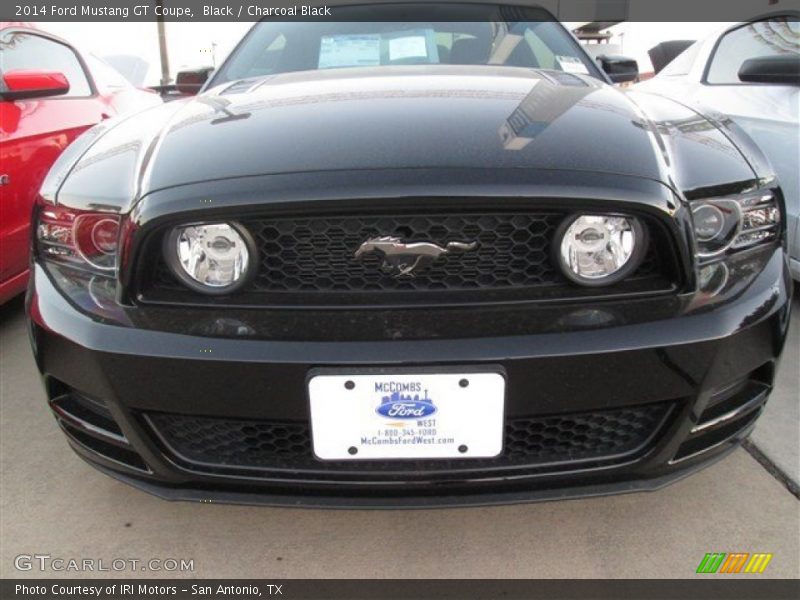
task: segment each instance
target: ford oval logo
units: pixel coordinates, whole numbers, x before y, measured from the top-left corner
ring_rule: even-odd
[[[402,402],[393,402],[382,404],[375,411],[384,417],[396,419],[415,419],[427,417],[437,412],[437,408],[430,403],[422,402]]]
[[[427,389],[425,395],[422,399],[418,394],[413,396],[409,395],[403,395],[397,392],[393,392],[390,396],[383,396],[381,400],[381,404],[377,407],[376,412],[383,417],[394,419],[416,419],[428,417],[438,411],[432,400],[427,395]]]

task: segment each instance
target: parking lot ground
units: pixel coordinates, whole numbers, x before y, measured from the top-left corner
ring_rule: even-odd
[[[796,489],[800,489],[800,285],[796,285],[793,306],[793,317],[790,327],[790,334],[781,359],[779,375],[765,411],[751,437],[752,442],[793,484]]]
[[[100,474],[74,456],[44,404],[44,396],[31,355],[20,301],[0,310],[0,578],[77,576],[160,577],[177,575],[210,578],[302,578],[337,577],[454,578],[691,577],[706,552],[768,552],[775,555],[762,577],[800,577],[800,502],[783,483],[743,448],[697,474],[657,492],[504,507],[425,510],[408,512],[304,510],[164,502]],[[790,470],[797,457],[797,360],[800,307],[795,303],[794,328],[776,392],[753,438],[767,457]],[[43,554],[68,559],[167,559],[193,559],[193,572],[135,571],[79,573],[17,571],[13,561],[19,554]]]

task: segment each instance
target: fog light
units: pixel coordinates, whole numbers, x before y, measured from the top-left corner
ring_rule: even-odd
[[[556,237],[558,262],[564,274],[573,281],[586,286],[600,286],[612,284],[626,277],[638,267],[646,249],[646,231],[639,221],[632,217],[593,215],[580,215],[565,221]]]
[[[206,294],[227,294],[238,289],[248,281],[252,267],[252,257],[256,256],[253,240],[245,228],[233,223],[214,223],[212,224],[198,224],[176,227],[167,237],[164,252],[167,262],[174,274],[180,278],[188,287]]]

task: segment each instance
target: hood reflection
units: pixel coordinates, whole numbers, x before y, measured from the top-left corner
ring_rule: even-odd
[[[210,120],[211,125],[215,125],[240,120],[247,119],[251,116],[251,112],[234,112],[228,108],[232,103],[229,99],[216,96],[199,96],[197,101],[210,107],[217,113],[222,113],[224,116],[216,118]]]
[[[498,130],[505,149],[515,151],[522,150],[559,118],[596,89],[577,77],[562,73],[559,84],[555,84],[544,78],[533,82],[532,89]]]

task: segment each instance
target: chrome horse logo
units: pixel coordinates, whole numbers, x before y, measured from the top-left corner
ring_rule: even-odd
[[[478,246],[478,242],[449,242],[443,247],[431,242],[415,242],[403,243],[400,238],[391,236],[383,236],[369,239],[362,243],[355,253],[355,257],[359,258],[364,255],[374,253],[383,257],[382,271],[397,277],[414,277],[417,272],[431,265],[438,257],[448,254],[459,254],[475,250]]]

